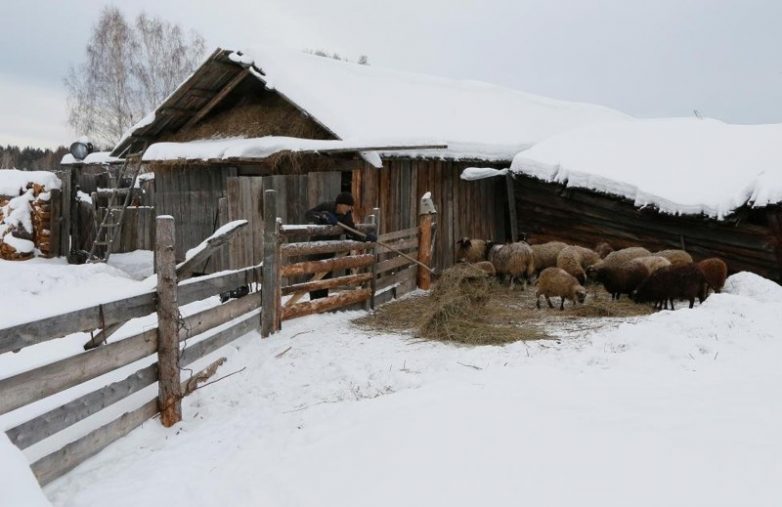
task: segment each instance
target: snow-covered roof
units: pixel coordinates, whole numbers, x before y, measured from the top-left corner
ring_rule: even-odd
[[[513,160],[510,170],[548,181],[557,181],[571,187],[586,188],[632,199],[637,206],[653,205],[663,212],[678,214],[703,214],[720,219],[744,204],[760,207],[782,201],[782,124],[754,125],[727,124],[713,119],[672,118],[668,119],[629,120],[585,126],[552,137],[519,154]]]
[[[89,154],[82,160],[78,160],[69,153],[64,155],[61,161],[61,165],[73,165],[106,164],[115,164],[124,162],[124,159],[111,156],[109,151],[105,151],[101,152],[94,152]]]
[[[162,142],[149,145],[143,156],[143,161],[150,162],[211,160],[226,160],[248,158],[261,159],[283,151],[304,153],[324,152],[361,152],[367,161],[378,167],[382,166],[381,160],[375,152],[385,150],[391,151],[400,147],[416,147],[412,144],[379,142],[368,140],[320,140],[273,136],[267,136],[258,138],[232,138],[179,142]]]
[[[419,156],[487,160],[510,160],[514,154],[547,137],[567,129],[594,122],[628,118],[623,113],[596,105],[556,100],[482,82],[448,79],[345,62],[284,49],[265,47],[243,53],[235,52],[229,55],[230,61],[246,67],[269,88],[277,91],[341,139],[369,138],[386,143],[425,144],[445,144],[449,148],[438,151],[393,152],[399,156]],[[131,129],[122,139],[156,120],[153,113]]]

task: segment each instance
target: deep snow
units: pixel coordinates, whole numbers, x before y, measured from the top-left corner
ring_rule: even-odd
[[[654,205],[664,212],[678,214],[701,214],[721,218],[745,203],[756,206],[764,206],[782,201],[782,124],[762,125],[734,125],[711,119],[683,118],[632,119],[587,125],[557,134],[516,155],[510,170],[545,180],[566,183],[569,187],[585,188],[629,198],[638,206]]]
[[[778,429],[782,424],[782,348],[778,329],[782,303],[782,287],[754,275],[743,273],[730,277],[724,294],[713,295],[701,306],[619,322],[597,331],[561,332],[562,340],[515,344],[499,347],[462,347],[364,331],[349,323],[359,312],[322,315],[285,322],[283,332],[263,341],[254,332],[216,353],[229,359],[217,376],[244,370],[195,392],[184,404],[185,421],[167,431],[154,419],[44,490],[54,505],[140,505],[163,502],[169,505],[504,505],[775,505],[782,496],[782,441]]]

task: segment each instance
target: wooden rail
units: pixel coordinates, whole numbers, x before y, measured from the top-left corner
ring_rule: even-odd
[[[87,332],[114,324],[126,322],[131,319],[148,315],[155,312],[155,289],[140,294],[122,299],[99,304],[44,318],[0,329],[0,353],[19,350],[28,346],[63,337],[76,332]],[[235,288],[239,286],[262,281],[261,268],[256,266],[192,279],[178,285],[177,298],[180,305],[191,303]]]
[[[170,361],[175,364],[168,377],[176,383],[176,388],[163,391],[166,400],[161,403],[161,394],[103,426],[92,431],[35,462],[31,467],[42,485],[67,472],[160,411],[161,407],[179,404],[182,394],[180,368],[187,366],[251,331],[258,329],[260,321],[261,292],[256,292],[183,318],[179,317],[178,306],[261,280],[260,266],[220,273],[176,284],[174,258],[158,254],[158,260],[166,262],[166,266],[158,266],[159,273],[165,268],[171,282],[169,292],[173,306],[166,310],[175,323],[168,331],[174,341],[169,346]],[[38,401],[144,359],[152,359],[160,347],[161,331],[158,327],[139,332],[127,338],[14,375],[0,381],[0,415]],[[102,386],[21,423],[6,431],[11,441],[21,449],[25,449],[46,439],[159,381],[162,375],[159,360],[143,366],[121,380]],[[5,351],[47,341],[72,332],[94,329],[94,325],[115,326],[118,322],[146,315],[158,309],[158,289],[128,298],[110,302],[43,319],[43,325],[39,322],[24,323],[0,330],[0,339]],[[173,253],[173,230],[167,230],[168,250]],[[180,354],[180,343],[187,339],[192,341]],[[18,332],[23,338],[14,340],[13,332]]]
[[[376,291],[383,291],[383,298],[414,289],[416,268],[409,259],[370,243],[347,240],[283,243],[289,235],[341,233],[339,227],[319,226],[286,226],[275,220],[266,220],[270,225],[265,235],[269,239],[263,265],[191,279],[169,287],[167,316],[159,322],[168,320],[169,354],[173,354],[179,367],[169,369],[167,389],[107,424],[93,430],[33,463],[32,468],[41,484],[45,484],[65,473],[155,415],[173,400],[179,404],[180,370],[266,323],[271,330],[279,329],[281,320],[364,304],[368,307],[376,303]],[[14,444],[23,450],[43,441],[155,383],[161,384],[161,362],[152,356],[161,348],[161,330],[157,327],[137,332],[129,337],[0,380],[0,416],[121,368],[128,368],[131,372],[122,379],[96,388],[11,428],[6,433]],[[77,332],[115,328],[132,318],[145,316],[160,310],[160,288],[143,293],[49,317],[0,329],[0,353],[16,350]],[[179,306],[243,286],[262,283],[263,290],[184,317],[179,316]],[[386,234],[383,238],[396,248],[416,254],[418,227]],[[334,294],[312,301],[296,302],[297,295],[320,289],[336,290]],[[318,254],[347,253],[344,257],[287,263],[281,260]],[[282,286],[282,278],[312,274],[313,280]],[[374,223],[362,226],[364,232],[374,232],[380,211],[375,208]],[[274,216],[274,196],[266,202],[265,216]],[[327,272],[343,270],[352,272],[332,278],[322,278]],[[161,258],[170,265],[166,276],[170,279],[174,272],[173,259]],[[282,294],[295,296],[283,307],[281,301]],[[128,367],[141,360],[147,360],[132,371]],[[385,261],[376,261],[382,252]],[[183,350],[180,343],[190,340]],[[178,384],[172,389],[171,379]],[[169,417],[169,424],[177,417]]]

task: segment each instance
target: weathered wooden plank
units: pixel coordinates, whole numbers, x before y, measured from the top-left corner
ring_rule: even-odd
[[[281,233],[285,235],[288,239],[298,238],[312,236],[329,236],[338,237],[345,233],[339,226],[305,224],[299,225],[291,225],[283,224],[281,227]],[[374,226],[371,224],[357,224],[355,228],[364,233],[374,231]]]
[[[157,349],[157,329],[152,329],[123,340],[79,354],[0,380],[0,414],[5,413],[104,374],[154,353]]]
[[[119,418],[97,429],[57,451],[42,458],[31,465],[32,470],[41,485],[45,485],[71,470],[90,457],[95,455],[107,446],[127,434],[157,413],[157,400],[153,399],[140,407],[124,414]]]
[[[356,285],[371,281],[372,277],[372,273],[362,273],[360,274],[350,275],[321,280],[305,282],[282,287],[282,294],[285,295],[300,292],[308,292],[321,289],[329,289],[343,286]]]
[[[285,320],[306,315],[328,311],[346,307],[355,304],[360,303],[371,297],[371,289],[356,289],[308,302],[302,302],[292,306],[284,308],[282,318]]]
[[[262,304],[264,311],[261,316],[261,337],[267,337],[278,328],[276,318],[280,301],[278,294],[281,276],[279,264],[280,260],[280,254],[279,243],[281,238],[279,233],[280,225],[276,218],[276,190],[269,189],[264,191],[264,250]]]
[[[389,273],[382,276],[376,283],[376,291],[379,292],[393,285],[416,280],[417,274],[417,265],[413,265],[403,268],[394,273]]]
[[[310,274],[320,272],[363,267],[368,266],[375,262],[375,256],[371,254],[363,254],[361,255],[349,256],[336,258],[312,261],[306,261],[283,266],[280,270],[282,277],[287,277],[299,275]]]
[[[378,236],[379,241],[387,243],[398,239],[414,237],[417,238],[418,232],[418,226],[408,228],[387,233]]]
[[[252,312],[245,314],[238,320],[229,327],[221,330],[210,335],[209,337],[189,346],[182,351],[181,360],[182,366],[186,366],[202,357],[253,331],[257,331],[261,310],[253,310]]]
[[[402,267],[414,263],[410,260],[401,256],[398,256],[393,258],[383,261],[377,264],[376,271],[378,274],[382,274],[388,271]],[[411,252],[411,256],[417,256],[419,252]]]
[[[7,433],[10,439],[19,447],[23,449],[53,434],[154,383],[158,378],[158,367],[155,363],[132,374],[125,379],[103,387],[80,397],[11,429]],[[217,326],[260,308],[260,293],[254,293],[249,295],[186,317],[179,332],[179,341],[193,338]],[[192,350],[187,357],[183,356],[180,361],[180,366],[186,366],[199,357]],[[253,325],[257,327],[257,311],[252,319]],[[221,331],[223,339],[231,328]],[[253,330],[250,328],[242,334]]]
[[[121,381],[115,382],[97,390],[89,393],[8,430],[6,433],[10,440],[20,449],[24,449],[66,428],[120,400],[156,382],[158,377],[157,362],[135,372]]]
[[[433,218],[433,214],[421,214],[419,217],[419,228],[420,234],[419,238],[418,261],[426,266],[431,266],[431,256],[432,234]],[[417,281],[418,287],[424,290],[429,290],[431,285],[431,271],[419,266],[418,270]]]
[[[76,332],[85,331],[101,328],[114,323],[126,321],[132,318],[144,316],[154,311],[154,292],[148,292],[140,295],[89,307],[0,329],[0,353],[21,349],[25,347],[57,338]]]
[[[174,219],[170,216],[159,216],[156,221],[155,269],[157,276],[157,299],[156,303],[158,320],[157,339],[157,349],[159,380],[158,403],[161,414],[161,421],[164,427],[170,427],[182,420],[181,401],[182,395],[179,368],[179,333],[178,329],[179,313],[177,302],[177,282],[174,237]]]
[[[351,240],[335,240],[333,241],[324,241],[291,243],[286,243],[281,246],[281,255],[288,257],[295,257],[316,254],[346,252],[353,250],[367,250],[372,248],[372,244],[368,244],[364,242]]]
[[[225,273],[219,273],[191,279],[179,284],[178,289],[178,300],[180,305],[184,305],[196,301],[231,290],[243,285],[257,284],[261,282],[262,278],[262,266],[251,266]]]
[[[215,95],[194,115],[185,124],[183,128],[184,129],[190,128],[202,119],[211,111],[238,85],[249,75],[249,69],[244,69],[240,71]]]
[[[216,253],[217,249],[229,241],[237,232],[247,226],[248,222],[240,223],[236,224],[233,228],[224,231],[218,235],[213,235],[206,239],[206,243],[205,247],[190,258],[186,260],[176,267],[176,274],[179,281],[190,277],[199,265],[205,262],[209,257]]]
[[[61,247],[60,236],[62,227],[61,224],[65,221],[63,215],[65,208],[69,208],[69,206],[63,206],[63,192],[59,189],[52,189],[50,193],[49,207],[50,217],[48,226],[49,232],[49,247],[47,257],[56,257],[61,255]],[[63,232],[67,234],[67,230]]]
[[[411,238],[413,239],[408,239],[396,242],[387,242],[380,240],[397,250],[405,251],[418,248],[419,240],[415,237]],[[379,244],[377,246],[378,253],[382,253],[395,252],[387,247]]]

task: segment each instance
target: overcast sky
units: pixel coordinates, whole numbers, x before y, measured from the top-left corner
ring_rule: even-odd
[[[702,115],[737,123],[782,123],[782,0],[397,0],[380,3],[364,0],[136,0],[118,4],[129,17],[142,10],[201,32],[210,47],[240,49],[269,41],[298,49],[321,48],[354,58],[366,53],[373,65],[451,77],[482,80],[556,98],[599,103],[642,117],[690,116],[696,108]],[[43,147],[69,143],[76,135],[67,125],[63,78],[70,64],[81,62],[89,32],[106,1],[78,0],[1,0],[0,61],[0,144],[23,144]]]

